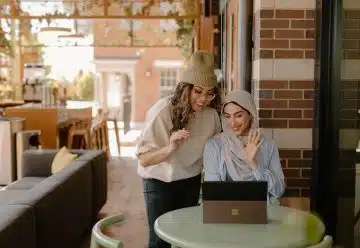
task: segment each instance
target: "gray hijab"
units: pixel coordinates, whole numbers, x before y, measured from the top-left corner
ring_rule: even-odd
[[[229,103],[233,102],[240,106],[249,112],[251,117],[250,126],[251,124],[251,129],[256,130],[259,125],[256,106],[254,102],[253,98],[249,92],[242,90],[236,90],[229,93],[226,97],[221,111],[221,115],[223,132],[221,136],[222,142],[222,147],[227,171],[232,180],[237,181],[242,181],[251,180],[250,174],[251,170],[245,158],[243,150],[245,142],[247,142],[247,136],[236,136],[231,129],[227,124],[224,118],[224,107]]]

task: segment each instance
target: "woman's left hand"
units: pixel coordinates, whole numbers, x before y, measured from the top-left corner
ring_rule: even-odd
[[[256,169],[258,166],[255,157],[259,147],[261,143],[260,140],[260,132],[257,128],[257,130],[252,130],[252,128],[249,132],[248,140],[246,144],[244,144],[244,154],[247,161],[251,169]]]

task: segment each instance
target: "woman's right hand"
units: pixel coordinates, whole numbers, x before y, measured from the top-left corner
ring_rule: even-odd
[[[189,130],[183,129],[172,133],[170,137],[170,143],[169,145],[171,150],[174,151],[180,147],[189,136],[190,134]]]

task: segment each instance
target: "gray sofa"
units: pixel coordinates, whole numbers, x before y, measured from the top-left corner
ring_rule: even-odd
[[[0,247],[13,248],[53,248],[76,247],[95,222],[99,211],[105,203],[107,198],[107,161],[105,152],[93,150],[78,150],[72,151],[80,156],[65,168],[54,175],[50,174],[52,161],[57,151],[53,150],[28,150],[23,153],[22,178],[0,191]]]

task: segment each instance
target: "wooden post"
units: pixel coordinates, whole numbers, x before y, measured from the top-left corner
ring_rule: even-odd
[[[196,13],[197,17],[196,28],[197,33],[196,35],[197,40],[196,38],[197,43],[196,46],[196,50],[199,50],[201,46],[201,6],[201,1],[199,0],[197,0],[197,8]]]

